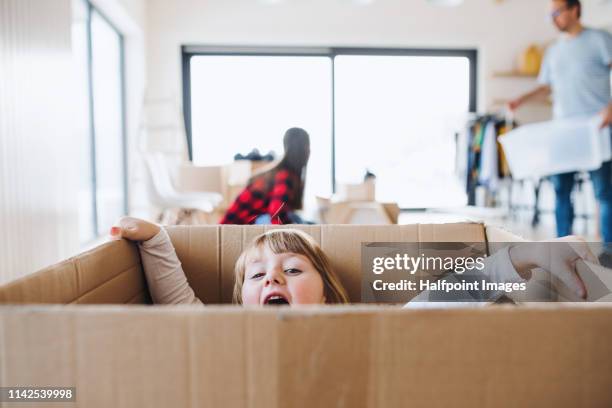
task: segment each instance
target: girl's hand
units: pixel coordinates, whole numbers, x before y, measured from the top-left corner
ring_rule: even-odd
[[[517,271],[524,279],[530,279],[531,275],[531,269],[538,267],[546,270],[561,280],[565,285],[576,293],[581,298],[586,298],[587,293],[584,283],[576,271],[576,262],[581,259],[598,264],[598,259],[592,252],[583,238],[575,236],[569,236],[545,242],[533,243],[523,243],[511,247],[509,252],[511,260]]]
[[[123,238],[134,241],[145,241],[154,237],[160,230],[160,226],[144,220],[132,217],[123,217],[118,220],[117,226],[113,226],[110,231],[110,235],[111,239],[119,240]]]

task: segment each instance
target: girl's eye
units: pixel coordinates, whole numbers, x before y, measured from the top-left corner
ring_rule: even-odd
[[[302,272],[301,270],[294,268],[288,268],[290,269],[286,269],[285,272],[286,273],[290,275],[296,275]]]
[[[251,276],[250,279],[254,279],[252,280],[258,279],[264,276],[264,273],[260,273],[262,272],[258,273],[257,273]]]

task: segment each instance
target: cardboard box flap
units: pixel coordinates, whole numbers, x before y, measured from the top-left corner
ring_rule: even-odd
[[[147,299],[148,293],[140,262],[140,258],[135,244],[124,241],[112,241],[57,264],[0,287],[0,303],[122,303],[139,298]]]
[[[77,280],[77,270],[74,259],[70,259],[49,267],[32,274],[28,275],[0,287],[0,303],[57,303],[61,304],[68,303],[78,297]]]
[[[4,356],[0,361],[4,384],[51,384],[77,387],[78,406],[94,407],[167,406],[195,407],[238,406],[267,407],[359,406],[378,407],[424,407],[506,407],[529,406],[586,407],[611,406],[612,344],[608,339],[612,336],[612,307],[547,307],[533,308],[499,307],[456,310],[414,310],[359,307],[320,307],[300,309],[251,309],[235,307],[101,307],[23,308],[0,307],[0,342]]]
[[[146,291],[146,281],[142,270],[139,253],[135,244],[125,240],[107,242],[92,250],[79,255],[73,258],[77,269],[77,285],[78,297],[72,301],[79,303],[87,303],[87,299],[91,299],[95,303],[123,303],[132,298],[142,291]]]

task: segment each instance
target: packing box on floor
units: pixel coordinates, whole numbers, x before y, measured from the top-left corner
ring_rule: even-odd
[[[179,167],[176,181],[177,187],[180,191],[189,192],[215,192],[220,193],[223,197],[222,208],[226,208],[234,200],[236,196],[246,185],[249,178],[252,174],[251,163],[246,161],[237,161],[227,165],[211,166],[197,166],[190,164],[185,164]]]
[[[338,192],[337,197],[342,201],[376,201],[375,179],[369,179],[361,183],[353,184],[338,184]]]
[[[289,308],[244,308],[237,306],[143,306],[149,299],[137,247],[127,241],[114,241],[0,288],[0,303],[30,303],[0,306],[0,386],[76,387],[76,402],[52,406],[107,407],[216,407],[221,406],[284,407],[480,407],[499,406],[612,407],[612,307],[599,305],[492,306],[480,309],[444,310],[414,310],[360,305]],[[516,239],[498,229],[466,224],[382,226],[327,225],[298,227],[310,233],[327,253],[353,301],[360,301],[360,242],[484,242],[492,252],[496,242]],[[187,277],[198,296],[208,303],[228,303],[231,299],[234,263],[244,246],[256,235],[273,226],[202,226],[168,228]],[[35,305],[31,303],[54,303],[59,305]]]
[[[397,203],[384,203],[373,201],[337,201],[330,199],[321,197],[317,197],[317,203],[319,211],[319,217],[322,224],[344,224],[367,225],[384,225],[397,224],[399,219],[400,209]]]
[[[377,202],[375,199],[375,180],[371,178],[361,183],[355,184],[340,184],[338,187],[338,193],[331,198],[317,197],[317,202],[319,209],[319,216],[322,223],[327,224],[383,225],[397,224],[400,212],[400,209],[397,203],[387,202]]]
[[[369,225],[384,225],[397,224],[400,212],[399,206],[395,203],[389,203],[354,201],[343,201],[341,202],[330,202],[328,206],[320,211],[323,222],[327,224],[346,224]]]
[[[226,165],[214,166],[196,166],[190,163],[180,166],[177,175],[177,187],[180,191],[191,192],[219,192],[223,197],[223,201],[221,207],[225,208],[230,205],[247,184],[250,177],[256,173],[274,165],[277,162],[261,161],[239,160]]]

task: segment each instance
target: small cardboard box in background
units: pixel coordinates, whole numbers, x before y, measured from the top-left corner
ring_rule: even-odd
[[[395,203],[382,203],[370,201],[346,201],[336,202],[321,197],[317,197],[317,203],[319,207],[319,215],[323,224],[350,224],[373,225],[384,225],[397,224],[400,212],[399,206]]]
[[[379,225],[397,224],[400,212],[400,209],[397,203],[383,203],[375,201],[375,178],[370,178],[362,183],[354,184],[342,184],[338,186],[338,193],[331,198],[316,197],[319,210],[319,216],[322,223],[329,224],[346,224]]]
[[[335,195],[335,200],[340,201],[376,201],[375,180],[373,179],[369,179],[361,183],[353,184],[338,184],[338,192],[336,196]]]
[[[190,164],[184,164],[180,166],[177,178],[177,187],[180,191],[191,192],[217,192],[223,195],[223,201],[221,205],[221,210],[225,210],[234,200],[237,196],[247,184],[249,179],[256,173],[274,165],[277,162],[261,161],[239,160],[226,165],[214,166],[197,166]]]
[[[219,193],[223,196],[223,200],[220,206],[222,211],[228,207],[239,192],[243,189],[252,173],[251,164],[245,161],[237,161],[230,164],[217,166],[197,166],[190,164],[185,164],[180,166],[177,178],[177,187],[180,191],[191,192],[215,192]]]

